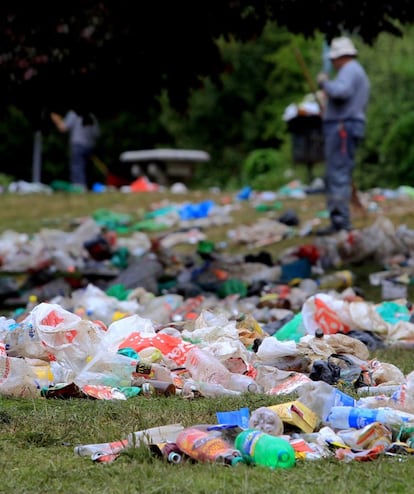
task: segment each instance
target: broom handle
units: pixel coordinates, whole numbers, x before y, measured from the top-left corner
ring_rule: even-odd
[[[319,98],[317,94],[317,88],[314,81],[311,76],[307,67],[304,59],[298,47],[295,46],[294,49],[295,56],[304,76],[313,95],[318,105],[321,112],[323,111],[323,105]]]

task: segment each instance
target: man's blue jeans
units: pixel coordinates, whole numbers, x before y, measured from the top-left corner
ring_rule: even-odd
[[[352,192],[352,175],[355,165],[355,152],[358,144],[363,136],[364,128],[364,122],[351,120],[346,120],[343,122],[324,122],[323,127],[326,167],[325,176],[326,198],[326,203],[330,216],[331,224],[336,230],[344,229],[348,230],[352,228],[350,215],[350,203]]]
[[[82,185],[87,187],[87,178],[86,173],[87,167],[90,161],[93,150],[92,148],[79,144],[72,144],[71,148],[70,159],[70,179],[72,184]]]

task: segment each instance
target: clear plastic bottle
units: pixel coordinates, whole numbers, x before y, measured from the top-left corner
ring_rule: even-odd
[[[324,423],[333,406],[356,406],[356,400],[351,396],[344,393],[335,387],[324,381],[312,381],[301,386],[297,389],[299,401],[309,408],[321,418]]]
[[[235,442],[235,446],[240,452],[247,463],[267,467],[274,469],[279,468],[292,468],[296,462],[294,449],[287,440],[263,432],[255,429],[246,429],[237,436]]]
[[[240,392],[232,390],[226,388],[220,384],[211,383],[207,382],[199,382],[189,379],[184,383],[182,390],[182,396],[188,398],[193,397],[197,394],[201,394],[203,396],[207,398],[216,398],[226,396],[239,396],[242,394]]]
[[[414,415],[406,413],[387,407],[372,409],[360,407],[338,406],[333,406],[327,418],[328,425],[334,429],[345,429],[352,428],[361,429],[366,426],[375,422],[379,422],[385,425],[398,427],[411,422],[414,423]]]
[[[185,364],[186,369],[190,372],[193,379],[197,381],[208,382],[224,385],[228,382],[230,375],[230,371],[213,355],[197,347],[194,347],[188,352]]]
[[[274,436],[278,436],[283,434],[284,430],[284,426],[282,421],[276,412],[267,407],[260,407],[253,411],[250,418],[249,423],[249,427],[253,429],[260,430],[266,433]]]
[[[227,389],[241,393],[246,392],[259,392],[259,387],[253,379],[244,375],[230,372],[220,360],[210,353],[194,346],[188,353],[185,364],[185,366],[195,381],[220,385]]]

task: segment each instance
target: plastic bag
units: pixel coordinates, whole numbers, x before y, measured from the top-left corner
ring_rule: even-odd
[[[298,342],[306,333],[306,325],[305,327],[302,313],[298,313],[277,331],[274,335],[275,338],[280,341],[292,340]]]
[[[102,350],[96,354],[74,378],[74,382],[81,388],[87,384],[94,385],[101,385],[114,387],[131,386],[132,374],[135,371],[138,360],[126,356],[121,354]]]
[[[100,325],[88,320],[84,320],[75,314],[67,311],[57,304],[41,303],[31,311],[34,330],[37,332],[42,343],[45,347],[58,361],[62,362],[76,373],[83,368],[88,358],[94,355],[98,349],[101,340],[105,332]]]
[[[314,360],[309,376],[311,380],[316,381],[323,381],[329,384],[333,385],[338,383],[340,376],[340,367],[332,362],[328,361],[318,360]]]
[[[302,385],[297,389],[299,401],[305,405],[320,417],[320,418],[324,422],[333,406],[355,406],[355,399],[348,395],[342,392],[337,388],[322,380],[311,381]]]
[[[181,339],[164,333],[151,336],[145,336],[137,332],[133,332],[120,344],[119,348],[133,348],[138,354],[142,350],[149,347],[154,347],[160,350],[164,357],[168,358],[176,362],[179,367],[185,363],[188,353],[194,346],[193,344],[186,342]]]
[[[40,397],[40,388],[53,384],[54,378],[49,364],[43,360],[35,359],[16,358],[7,356],[4,344],[0,345],[0,395],[6,396],[27,398],[32,397]]]
[[[48,360],[48,352],[42,344],[40,339],[31,322],[31,315],[29,314],[24,320],[17,324],[13,319],[6,320],[4,317],[0,318],[0,341],[4,342],[7,348],[7,354],[11,357],[20,357],[35,358],[43,360]]]
[[[114,313],[119,312],[129,314],[137,314],[140,307],[136,300],[121,301],[114,297],[108,295],[99,288],[91,284],[90,284],[84,289],[73,291],[72,298],[72,302],[75,307],[82,307],[90,314],[93,319],[102,321],[107,325],[112,324]]]
[[[340,332],[346,334],[352,329],[371,331],[382,334],[387,334],[388,330],[388,325],[376,311],[374,304],[360,301],[349,302],[337,299],[328,294],[320,293],[307,299],[302,308],[302,313],[304,325],[308,334],[314,335],[317,329],[322,329],[323,333],[327,335]]]
[[[299,351],[298,353],[296,342],[292,340],[285,341],[281,341],[271,336],[263,339],[256,353],[257,359],[266,365],[273,365],[277,364],[278,357],[281,357],[298,355]]]

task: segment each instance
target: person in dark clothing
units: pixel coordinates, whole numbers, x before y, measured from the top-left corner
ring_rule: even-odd
[[[361,64],[356,60],[357,50],[351,40],[346,37],[333,38],[330,46],[329,57],[336,72],[336,77],[330,80],[325,72],[318,75],[318,84],[325,97],[325,103],[322,116],[323,124],[324,148],[326,164],[325,178],[326,202],[330,218],[330,225],[317,231],[317,235],[325,235],[335,233],[342,230],[351,230],[350,205],[352,193],[352,176],[355,165],[355,153],[358,145],[365,135],[366,119],[366,113],[370,92],[370,83],[367,75]]]

